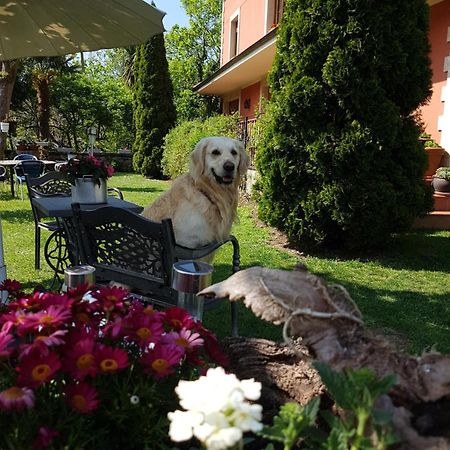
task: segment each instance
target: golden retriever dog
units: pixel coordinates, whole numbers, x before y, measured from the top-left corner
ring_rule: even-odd
[[[242,143],[235,139],[214,136],[201,139],[191,154],[189,172],[176,178],[169,190],[165,192],[144,210],[142,214],[147,218],[157,222],[169,217],[172,221],[177,244],[191,248],[198,248],[214,241],[222,242],[229,236],[232,225],[236,217],[239,193],[238,189],[241,177],[246,173],[249,163],[249,159]]]

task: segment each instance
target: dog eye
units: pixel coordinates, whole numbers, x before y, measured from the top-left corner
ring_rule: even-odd
[[[233,149],[232,151],[231,149],[231,155],[236,156],[237,155],[237,151]]]
[[[217,149],[214,149],[214,151],[213,149],[211,153],[213,153],[211,154],[216,156],[220,155],[220,151]]]

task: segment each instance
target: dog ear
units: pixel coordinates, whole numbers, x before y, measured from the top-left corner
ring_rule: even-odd
[[[189,173],[194,179],[198,179],[204,172],[205,166],[205,158],[207,143],[207,138],[202,138],[196,145],[190,156],[190,160]]]
[[[250,160],[248,155],[244,147],[243,141],[235,140],[237,143],[237,147],[239,151],[240,157],[240,159],[238,169],[238,177],[236,178],[239,178],[246,174],[247,171],[250,163]]]

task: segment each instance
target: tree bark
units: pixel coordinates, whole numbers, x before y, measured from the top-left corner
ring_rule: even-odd
[[[396,374],[396,383],[383,401],[383,407],[393,415],[393,423],[405,450],[450,449],[450,357],[436,353],[429,353],[416,357],[403,353],[392,346],[388,340],[379,336],[375,336],[365,329],[361,314],[343,286],[327,285],[321,278],[309,273],[303,268],[293,272],[254,267],[235,274],[223,282],[204,289],[200,294],[220,298],[228,297],[232,301],[242,300],[257,316],[276,324],[284,324],[285,339],[291,343],[291,336],[301,339],[301,344],[307,348],[306,353],[294,343],[290,344],[292,348],[328,364],[335,370],[371,368],[380,378],[390,374]],[[272,385],[282,390],[287,397],[298,401],[297,385],[301,385],[304,373],[308,378],[310,372],[303,372],[303,366],[294,367],[299,361],[287,360],[281,370],[274,373],[272,369],[276,360],[267,356],[266,345],[257,344],[252,340],[238,342],[238,360],[233,356],[236,346],[229,344],[231,360],[238,362],[232,367],[239,374],[251,373],[253,361],[257,361],[262,373],[261,381],[273,391]],[[292,377],[295,382],[288,384],[284,381],[286,377]],[[278,355],[284,345],[273,351],[273,356]],[[250,355],[250,361],[246,358],[246,354]],[[267,378],[267,372],[272,375]]]
[[[8,119],[13,90],[18,71],[20,64],[20,60],[13,60],[9,61],[1,61],[0,88],[0,121],[4,121]],[[4,159],[7,142],[7,133],[0,133],[0,159]]]

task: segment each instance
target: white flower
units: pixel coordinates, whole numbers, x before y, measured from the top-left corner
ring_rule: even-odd
[[[133,394],[130,398],[130,403],[133,405],[138,405],[140,400],[138,396],[134,395]]]
[[[226,374],[222,367],[209,369],[206,375],[195,381],[180,381],[176,389],[181,405],[186,411],[177,411],[167,414],[171,422],[169,434],[173,441],[189,440],[194,436],[204,444],[207,450],[224,450],[235,445],[242,440],[243,432],[248,431],[260,431],[262,427],[261,421],[262,409],[260,405],[248,403],[248,400],[256,400],[260,397],[261,389],[261,384],[253,379],[240,381],[234,374]]]

